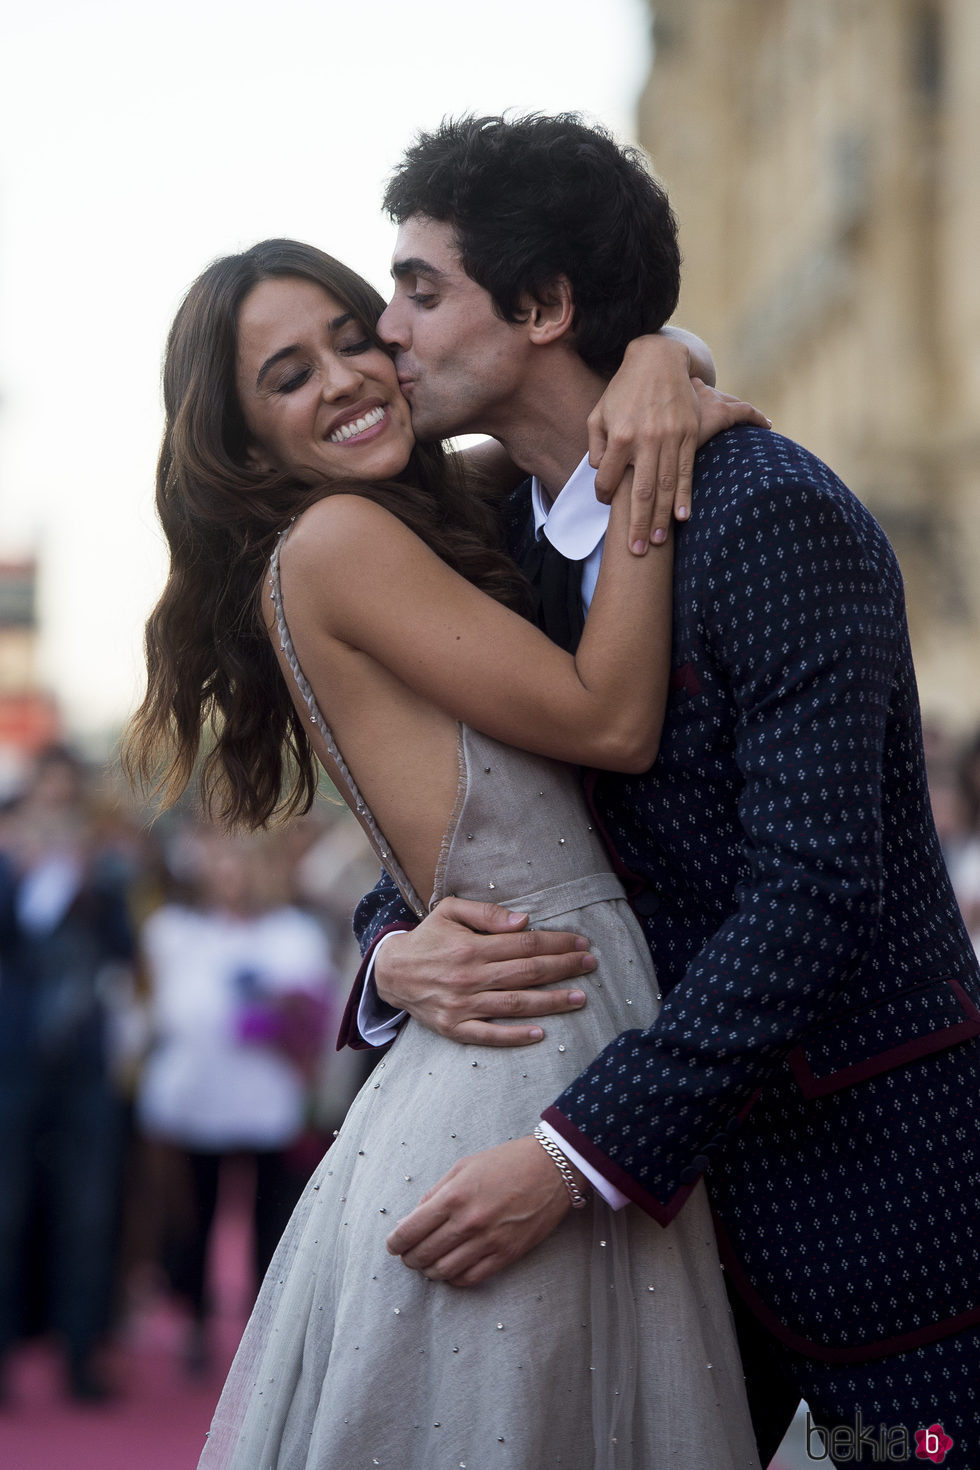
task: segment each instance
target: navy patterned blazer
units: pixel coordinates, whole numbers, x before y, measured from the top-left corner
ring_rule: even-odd
[[[734,1284],[769,1331],[810,1357],[845,1363],[901,1351],[980,1321],[980,973],[950,887],[931,816],[901,577],[890,545],[869,512],[818,459],[772,432],[741,427],[716,436],[697,456],[693,519],[677,533],[672,686],[658,760],[644,776],[592,773],[586,779],[590,800],[649,941],[665,1002],[655,1025],[619,1036],[544,1114],[569,1143],[661,1224],[673,1218],[701,1174],[707,1174],[723,1257]],[[367,949],[385,929],[410,923],[392,886],[383,884],[363,901],[354,923]],[[508,503],[510,541],[517,554],[530,532],[527,485]]]

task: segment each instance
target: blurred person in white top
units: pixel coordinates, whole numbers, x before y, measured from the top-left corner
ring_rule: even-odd
[[[224,1159],[244,1154],[254,1159],[253,1256],[256,1286],[263,1275],[304,1181],[289,1165],[288,1152],[304,1132],[313,1078],[320,1058],[337,984],[322,924],[288,901],[288,875],[282,863],[282,845],[273,839],[237,838],[208,831],[196,834],[189,849],[197,903],[167,903],[150,916],[142,931],[141,947],[149,985],[153,1042],[139,1086],[137,1112],[145,1136],[171,1146],[179,1154],[191,1203],[176,1241],[164,1242],[165,1261],[174,1290],[188,1298],[194,1316],[187,1363],[194,1370],[206,1364],[204,1329],[208,1317],[207,1256]]]

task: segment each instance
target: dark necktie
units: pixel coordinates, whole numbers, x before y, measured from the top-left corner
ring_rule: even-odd
[[[532,540],[521,562],[521,568],[531,584],[534,596],[533,617],[537,624],[553,641],[570,653],[575,653],[584,627],[584,617],[581,592],[584,561],[569,561],[559,553],[543,533]]]

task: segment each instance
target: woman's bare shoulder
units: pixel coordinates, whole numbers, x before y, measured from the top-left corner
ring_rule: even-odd
[[[356,493],[336,492],[312,504],[294,521],[280,553],[280,586],[295,619],[312,618],[319,627],[350,643],[367,636],[368,626],[383,615],[384,607],[404,607],[406,602],[417,603],[440,573],[453,576],[424,542],[387,508]]]
[[[394,533],[398,528],[405,535],[411,534],[396,515],[375,501],[354,491],[336,491],[316,501],[298,516],[292,526],[288,540],[289,544],[302,548],[312,546],[321,551],[325,540],[331,543],[347,540],[355,541],[366,535],[377,535],[380,529]]]
[[[297,517],[284,544],[281,559],[284,571],[302,572],[317,567],[341,565],[348,569],[365,555],[377,559],[384,549],[396,544],[403,552],[413,544],[427,552],[420,540],[390,511],[376,502],[354,492],[339,491],[325,496],[310,506]]]

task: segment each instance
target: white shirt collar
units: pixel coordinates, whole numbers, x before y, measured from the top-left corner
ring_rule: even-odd
[[[548,510],[545,493],[537,477],[532,478],[531,495],[536,537],[544,530],[551,544],[568,560],[584,560],[599,547],[608,529],[610,508],[597,500],[595,494],[595,472],[585,455]]]

